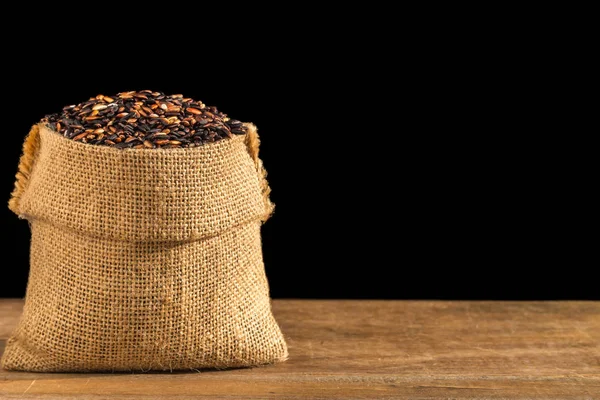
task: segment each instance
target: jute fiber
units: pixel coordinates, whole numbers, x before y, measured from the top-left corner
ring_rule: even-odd
[[[286,344],[272,313],[262,257],[260,227],[272,212],[264,170],[258,155],[258,138],[254,125],[248,125],[248,134],[194,148],[185,149],[123,150],[74,142],[40,125],[35,125],[26,140],[13,195],[8,206],[16,213],[29,221],[32,234],[30,260],[31,265],[23,315],[5,350],[1,366],[10,370],[58,372],[75,371],[137,371],[240,367],[272,363],[287,359]]]

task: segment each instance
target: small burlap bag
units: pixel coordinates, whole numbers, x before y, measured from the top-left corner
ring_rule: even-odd
[[[32,233],[30,261],[31,267],[23,315],[5,350],[1,366],[11,370],[44,371],[136,371],[239,367],[272,363],[287,359],[286,344],[272,313],[262,257],[260,227],[272,211],[264,170],[258,155],[258,138],[255,127],[250,124],[248,134],[190,149],[123,150],[74,142],[41,125],[33,127],[25,143],[14,193],[9,205],[15,213],[29,221]]]

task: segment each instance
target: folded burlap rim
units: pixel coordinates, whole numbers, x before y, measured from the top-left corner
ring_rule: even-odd
[[[41,153],[41,147],[45,145],[43,155],[46,164],[52,152],[84,155],[88,158],[97,158],[91,161],[93,167],[99,168],[104,159],[113,163],[123,158],[128,163],[128,168],[137,168],[138,161],[150,160],[149,164],[158,165],[161,171],[169,171],[168,162],[175,161],[175,168],[189,168],[183,173],[179,173],[178,177],[186,181],[194,170],[185,166],[187,162],[202,161],[202,166],[207,169],[206,174],[216,173],[211,170],[213,159],[206,154],[222,155],[224,160],[228,159],[227,154],[240,154],[241,146],[245,147],[251,159],[237,159],[242,162],[239,170],[231,169],[229,165],[223,172],[230,174],[239,174],[245,182],[236,181],[236,177],[231,176],[232,182],[237,182],[254,189],[249,189],[239,195],[246,197],[248,204],[242,206],[245,210],[240,209],[241,199],[227,209],[229,200],[225,199],[221,210],[213,207],[221,207],[221,203],[215,204],[218,199],[212,199],[213,213],[203,209],[201,215],[192,215],[191,224],[205,224],[202,228],[185,226],[181,233],[171,234],[177,230],[164,228],[170,233],[159,235],[160,226],[154,234],[139,233],[129,238],[135,240],[191,240],[216,234],[220,231],[251,220],[259,219],[264,222],[273,214],[274,206],[269,197],[271,190],[266,178],[267,173],[259,156],[260,141],[256,126],[246,122],[247,134],[193,148],[173,149],[118,149],[75,142],[60,135],[41,123],[33,126],[24,142],[13,192],[9,201],[9,208],[21,218],[31,220],[38,217],[52,221],[52,215],[45,208],[52,207],[45,204],[31,204],[36,195],[27,196],[35,165]],[[203,190],[208,187],[198,182],[202,177],[189,177],[189,182],[182,182],[183,187],[188,184],[188,189],[201,187]],[[171,201],[174,197],[180,205],[185,204],[186,196],[191,196],[192,200],[199,200],[193,193],[186,194],[184,190],[181,194],[171,194]],[[147,201],[161,201],[162,193],[149,191],[143,195]],[[250,168],[251,161],[254,165],[258,179],[246,174],[244,168]],[[219,187],[209,188],[203,194],[210,198],[213,194],[218,195]],[[255,202],[259,199],[252,194],[254,190],[262,192],[262,205]],[[90,227],[87,233],[98,234],[97,227]],[[170,189],[173,190],[173,175],[166,178],[171,179]],[[160,216],[150,215],[160,220],[154,225],[161,225]],[[215,168],[219,168],[216,155],[214,161]],[[174,219],[180,224],[185,218]],[[66,228],[80,229],[79,225]],[[214,221],[216,217],[227,221]],[[221,183],[226,184],[227,175]],[[239,213],[237,217],[231,213]],[[215,179],[211,176],[205,179]],[[130,186],[122,189],[129,190]]]

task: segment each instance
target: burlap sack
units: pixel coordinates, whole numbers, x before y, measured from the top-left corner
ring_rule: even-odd
[[[30,222],[32,234],[30,262],[31,267],[23,315],[5,350],[1,366],[11,370],[45,371],[148,371],[251,366],[285,360],[287,356],[286,344],[272,313],[262,257],[260,227],[272,211],[265,174],[258,156],[258,139],[255,127],[249,124],[249,134],[191,149],[123,150],[79,143],[67,139],[41,125],[36,125],[26,140],[15,190],[9,205],[13,211]]]

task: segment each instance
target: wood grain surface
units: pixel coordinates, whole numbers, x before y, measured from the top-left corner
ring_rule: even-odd
[[[294,300],[274,300],[273,310],[289,343],[290,360],[282,364],[259,368],[218,371],[136,374],[49,374],[0,371],[0,399],[128,399],[358,399],[600,399],[600,302],[497,302]],[[22,308],[22,300],[0,300],[0,350],[15,325]]]

